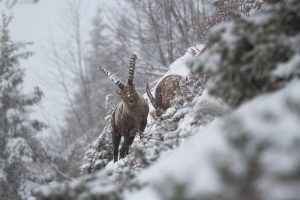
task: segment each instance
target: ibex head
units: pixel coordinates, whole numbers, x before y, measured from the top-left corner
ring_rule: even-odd
[[[137,97],[137,93],[135,89],[135,86],[133,82],[135,66],[135,64],[137,57],[135,54],[133,54],[130,59],[129,70],[129,72],[127,84],[126,86],[120,79],[116,77],[109,71],[102,66],[100,66],[100,68],[114,83],[118,86],[120,90],[117,91],[117,93],[124,102],[130,106],[132,106],[135,104]]]

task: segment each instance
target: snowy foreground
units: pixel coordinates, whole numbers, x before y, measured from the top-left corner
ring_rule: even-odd
[[[153,120],[147,127],[145,134],[149,137],[141,140],[136,139],[128,157],[114,164],[110,162],[104,169],[82,177],[71,182],[60,184],[52,184],[37,191],[38,199],[127,199],[134,200],[147,199],[151,200],[168,199],[268,199],[276,200],[299,199],[300,195],[299,187],[300,151],[300,81],[293,81],[284,88],[276,92],[259,96],[230,113],[225,113],[226,107],[219,101],[210,97],[205,90],[188,105],[178,109],[170,108],[165,115],[172,114],[166,120],[176,121],[178,119],[176,128],[172,130],[168,127],[158,127],[167,125]],[[224,115],[213,120],[217,116]],[[163,131],[169,129],[168,133]]]
[[[126,194],[126,199],[136,200],[141,199],[172,199],[178,196],[193,198],[197,199],[201,197],[205,199],[209,197],[220,197],[226,199],[243,199],[243,197],[254,197],[258,196],[264,199],[300,199],[299,182],[291,180],[299,178],[300,160],[299,152],[300,148],[300,81],[295,81],[280,91],[273,94],[261,96],[246,104],[237,110],[221,119],[217,119],[204,128],[198,127],[190,130],[194,134],[187,142],[166,157],[161,158],[158,162],[141,173],[137,179],[140,184],[146,186],[139,191]],[[226,180],[227,175],[232,178]]]

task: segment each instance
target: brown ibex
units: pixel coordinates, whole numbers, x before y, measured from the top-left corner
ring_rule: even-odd
[[[124,84],[109,71],[102,66],[99,68],[121,89],[117,91],[118,97],[119,95],[122,101],[118,105],[113,113],[112,118],[112,138],[114,153],[113,152],[114,162],[118,161],[119,147],[122,135],[124,138],[123,144],[120,150],[120,158],[124,158],[128,154],[130,146],[132,145],[134,139],[137,132],[141,135],[144,130],[147,123],[147,118],[149,110],[149,106],[141,94],[136,91],[135,86],[133,82],[135,66],[135,63],[137,56],[133,54],[130,59],[128,80],[127,85]]]
[[[173,74],[174,75],[169,75],[164,77],[157,85],[155,91],[155,99],[151,93],[148,83],[147,82],[146,91],[151,103],[155,109],[156,113],[156,116],[160,117],[169,107],[171,107],[172,100],[180,93],[181,87],[182,84],[185,79],[182,76]]]

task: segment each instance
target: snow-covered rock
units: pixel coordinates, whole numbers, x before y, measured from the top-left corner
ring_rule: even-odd
[[[165,76],[172,74],[180,75],[187,78],[190,72],[190,68],[191,64],[195,58],[195,56],[198,56],[201,52],[201,51],[205,46],[204,44],[200,44],[195,46],[194,46],[187,49],[185,54],[181,57],[177,59],[170,65],[170,69],[166,74]]]

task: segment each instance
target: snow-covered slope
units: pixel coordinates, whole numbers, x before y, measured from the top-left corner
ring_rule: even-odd
[[[210,110],[220,111],[223,107],[204,92],[203,95],[194,99],[194,104],[184,109],[188,110],[180,120],[176,129],[172,131],[161,133],[157,122],[147,127],[148,139],[135,141],[130,155],[125,159],[114,164],[110,163],[104,170],[98,172],[64,184],[54,184],[50,187],[45,188],[39,192],[39,198],[44,199],[48,198],[81,199],[101,198],[108,199],[143,199],[148,200],[181,198],[198,199],[214,198],[229,199],[244,199],[248,197],[255,199],[271,199],[276,200],[297,199],[300,195],[298,188],[299,184],[300,155],[299,157],[300,143],[300,81],[294,81],[280,91],[260,96],[245,104],[235,111],[211,122],[206,125],[194,123],[201,114],[207,113],[208,108],[220,105],[219,109],[214,108]],[[168,140],[172,135],[178,138],[174,140]],[[179,109],[174,116],[183,111]],[[164,138],[166,140],[159,140],[159,136]],[[173,142],[177,140],[179,145]]]
[[[174,151],[171,155],[160,159],[152,166],[141,173],[138,178],[139,184],[146,186],[137,192],[127,193],[125,199],[136,200],[142,199],[146,200],[173,199],[179,196],[191,199],[202,199],[217,197],[224,199],[230,199],[238,194],[240,198],[234,199],[244,199],[248,197],[256,197],[263,199],[283,200],[288,199],[299,199],[300,195],[299,186],[300,152],[300,81],[295,81],[280,91],[273,94],[264,95],[255,99],[224,118],[214,121],[204,128],[198,127],[191,130],[194,134],[187,142]],[[235,180],[228,179],[228,177],[235,178]]]
[[[229,111],[227,106],[220,100],[212,97],[208,94],[205,76],[191,75],[186,85],[185,94],[176,100],[174,106],[168,109],[161,119],[152,118],[151,113],[142,139],[136,137],[127,157],[115,163],[107,163],[112,154],[107,154],[110,129],[106,127],[92,147],[87,159],[90,163],[86,164],[88,174],[70,182],[63,183],[53,183],[49,186],[41,188],[36,191],[37,198],[42,200],[51,199],[79,200],[98,199],[158,200],[189,199],[211,199],[234,200],[244,199],[259,200],[299,200],[300,170],[300,80],[291,81],[282,89],[257,96],[233,110]],[[182,75],[188,65],[190,57],[186,61],[184,57],[177,60],[170,68],[178,67],[177,71]],[[109,114],[105,121],[110,122]],[[169,73],[176,73],[172,68]]]

